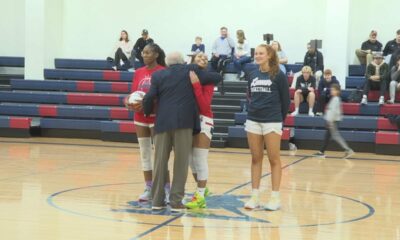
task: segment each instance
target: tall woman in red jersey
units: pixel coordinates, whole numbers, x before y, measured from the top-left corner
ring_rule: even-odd
[[[136,104],[127,104],[128,108],[135,111],[134,118],[134,123],[136,128],[136,132],[140,149],[140,157],[142,165],[142,169],[144,173],[145,187],[144,193],[139,197],[139,201],[147,201],[151,200],[152,176],[152,145],[151,138],[155,120],[155,116],[145,117],[143,112],[141,102]],[[134,76],[132,87],[132,92],[139,91],[148,92],[151,84],[151,77],[153,73],[159,70],[164,69],[166,65],[165,60],[165,52],[156,44],[152,43],[147,45],[142,52],[142,56],[144,61],[145,66],[136,70]],[[166,192],[169,193],[169,182],[166,186]],[[168,201],[168,194],[166,194],[166,200]]]
[[[211,104],[214,91],[214,84],[201,85],[198,77],[194,71],[190,71],[190,77],[199,110],[201,128],[201,132],[194,137],[193,142],[193,146],[192,159],[190,159],[190,165],[195,179],[197,183],[197,190],[190,202],[186,203],[186,207],[191,209],[202,208],[206,208],[206,202],[205,198],[208,194],[208,190],[206,190],[206,186],[208,177],[208,156],[213,130],[213,115],[211,107]],[[194,59],[194,63],[198,65],[201,68],[206,69],[208,64],[207,56],[203,53],[198,53]]]

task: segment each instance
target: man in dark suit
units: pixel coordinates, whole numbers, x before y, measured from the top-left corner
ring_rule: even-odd
[[[155,132],[155,153],[152,195],[153,199],[153,210],[158,210],[162,209],[166,206],[164,201],[165,195],[164,187],[168,171],[168,163],[170,152],[174,149],[175,157],[173,171],[173,178],[170,195],[170,202],[171,210],[175,212],[181,212],[185,207],[182,202],[188,171],[189,158],[192,150],[193,133],[200,133],[200,125],[197,106],[189,76],[189,71],[193,69],[197,73],[202,84],[217,83],[223,78],[218,74],[202,71],[192,65],[184,65],[183,55],[175,51],[167,56],[167,63],[170,68],[156,72],[152,76],[152,80],[150,89],[143,99],[143,110],[145,115],[149,115],[153,112],[154,100],[158,99],[158,105],[156,113]]]

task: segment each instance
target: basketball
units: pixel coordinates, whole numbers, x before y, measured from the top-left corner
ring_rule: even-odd
[[[145,92],[141,91],[136,91],[134,92],[129,96],[128,101],[129,104],[136,104],[140,101],[142,101],[144,96],[145,96]]]

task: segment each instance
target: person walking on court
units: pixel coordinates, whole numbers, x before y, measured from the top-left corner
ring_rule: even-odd
[[[326,131],[323,145],[320,151],[313,155],[319,157],[325,157],[325,151],[329,143],[331,138],[337,142],[345,151],[345,154],[343,158],[347,159],[355,153],[347,144],[340,134],[338,130],[338,122],[342,120],[343,116],[342,115],[342,109],[340,96],[341,90],[340,85],[334,83],[331,87],[331,98],[327,106],[327,110],[326,110],[324,118],[326,121],[326,125],[327,131]]]
[[[264,156],[264,147],[266,145],[269,162],[271,167],[272,189],[271,197],[265,208],[267,210],[277,210],[281,207],[280,200],[280,195],[279,191],[282,173],[280,157],[280,149],[283,124],[288,112],[290,102],[288,81],[286,75],[280,70],[278,54],[270,45],[262,44],[255,49],[255,60],[258,66],[247,74],[248,86],[248,92],[250,99],[247,118],[245,125],[245,129],[247,136],[252,158],[251,167],[251,174],[252,190],[251,199],[244,205],[245,209],[251,210],[260,207],[259,190],[262,171],[262,164]]]
[[[182,211],[186,208],[182,203],[188,171],[189,159],[192,149],[193,133],[200,133],[200,122],[194,94],[189,76],[190,70],[195,70],[202,84],[207,84],[213,82],[217,83],[221,80],[221,76],[216,73],[208,73],[205,71],[200,71],[192,65],[184,65],[182,53],[174,52],[167,56],[167,64],[170,68],[156,72],[152,76],[150,90],[145,96],[143,100],[143,108],[145,115],[149,115],[153,112],[154,102],[156,99],[158,106],[156,111],[155,134],[155,156],[152,195],[153,200],[152,205],[152,210],[160,210],[166,207],[164,200],[165,196],[165,192],[164,187],[168,172],[168,163],[171,152],[173,148],[175,157],[173,171],[173,178],[170,195],[170,204],[172,212],[178,212]]]
[[[151,115],[147,117],[144,115],[141,103],[133,104],[129,104],[127,97],[125,100],[125,105],[130,109],[134,111],[134,122],[139,145],[141,163],[145,182],[145,190],[139,197],[139,201],[143,202],[151,200],[152,178],[153,163],[152,158],[152,142],[151,138],[153,134],[154,123],[155,121],[155,116]],[[151,43],[144,47],[142,54],[145,66],[136,70],[135,73],[132,85],[132,92],[139,91],[146,93],[148,92],[151,84],[151,77],[153,73],[159,70],[165,69],[166,65],[165,60],[165,53],[157,44]],[[168,202],[170,188],[169,175],[165,186],[166,196],[166,202]]]

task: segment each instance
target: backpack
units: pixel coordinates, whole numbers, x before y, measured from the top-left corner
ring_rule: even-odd
[[[353,90],[348,97],[348,102],[353,103],[360,103],[362,99],[363,95],[363,91],[358,89],[357,90]]]

